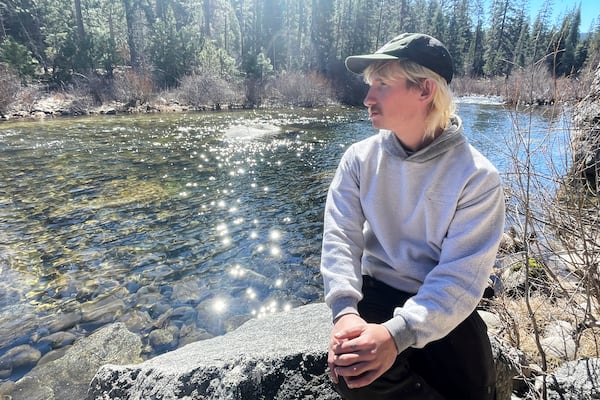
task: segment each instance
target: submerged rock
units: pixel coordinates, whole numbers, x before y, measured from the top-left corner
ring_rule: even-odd
[[[102,328],[88,337],[78,340],[66,352],[63,357],[38,365],[22,379],[13,384],[3,386],[0,390],[0,395],[4,395],[13,400],[73,400],[85,398],[89,383],[100,366],[109,363],[130,363],[140,361],[141,350],[142,346],[140,337],[128,331],[121,322]]]

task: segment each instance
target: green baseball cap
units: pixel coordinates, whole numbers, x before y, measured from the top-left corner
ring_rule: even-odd
[[[348,70],[358,74],[362,73],[370,64],[380,61],[404,59],[409,60],[429,69],[438,74],[450,83],[453,77],[453,63],[451,55],[445,46],[437,39],[428,35],[419,33],[404,33],[394,38],[388,42],[373,54],[351,56],[346,58],[345,63]]]

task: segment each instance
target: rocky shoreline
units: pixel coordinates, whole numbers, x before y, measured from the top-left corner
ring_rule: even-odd
[[[0,121],[17,121],[40,120],[64,117],[70,117],[100,115],[136,114],[153,113],[178,113],[192,111],[212,111],[254,108],[254,106],[245,104],[193,106],[189,104],[183,104],[177,100],[163,97],[157,97],[147,102],[126,103],[117,101],[106,102],[99,105],[94,104],[91,99],[81,98],[69,93],[58,92],[49,94],[45,97],[33,100],[26,104],[15,105],[12,109],[4,114],[0,114]]]
[[[124,324],[118,323],[106,326],[90,336],[79,340],[59,359],[37,366],[31,373],[8,388],[4,387],[0,393],[14,400],[62,400],[185,399],[225,400],[232,399],[286,399],[341,400],[332,389],[326,368],[326,356],[327,340],[331,326],[329,309],[322,303],[315,303],[247,322],[235,330],[222,336],[196,342],[140,363],[142,347],[140,338],[127,330]],[[596,399],[600,394],[600,359],[585,359],[565,363],[545,378],[548,384],[548,399],[577,400]],[[499,340],[491,330],[490,335],[496,361],[498,400],[518,400],[513,390],[523,383],[518,377],[523,376],[524,363],[522,353]],[[487,322],[491,316],[483,313]]]

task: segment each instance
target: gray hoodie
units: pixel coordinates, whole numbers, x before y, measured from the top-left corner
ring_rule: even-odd
[[[325,210],[321,268],[325,289],[325,299],[335,318],[348,313],[358,313],[357,304],[361,298],[362,275],[368,275],[404,292],[415,293],[402,307],[396,308],[393,318],[383,324],[394,338],[399,353],[409,347],[420,347],[445,336],[473,311],[481,298],[491,272],[504,226],[504,196],[498,172],[490,162],[468,143],[462,132],[462,123],[458,117],[453,117],[452,125],[427,147],[409,155],[393,132],[382,130],[376,135],[354,144],[344,154],[329,189]]]

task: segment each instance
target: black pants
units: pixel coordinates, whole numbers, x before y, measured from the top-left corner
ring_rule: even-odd
[[[495,368],[486,326],[475,310],[471,315],[444,338],[430,343],[421,349],[410,348],[399,354],[393,366],[379,378],[368,386],[357,389],[349,389],[341,377],[336,389],[344,399],[351,400],[495,400]],[[391,319],[395,308],[402,305],[412,295],[392,288],[365,275],[363,279],[363,299],[358,306],[361,317],[371,323],[381,323]]]

